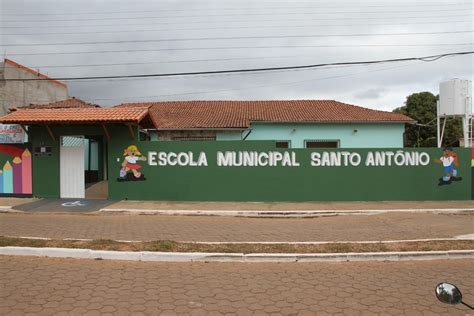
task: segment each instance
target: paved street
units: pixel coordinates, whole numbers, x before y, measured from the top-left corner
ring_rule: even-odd
[[[153,240],[242,242],[249,241],[269,241],[274,242],[297,241],[390,240],[434,238],[444,238],[474,233],[474,214],[467,215],[416,213],[389,213],[367,216],[345,216],[299,219],[238,218],[230,217],[163,216],[146,215],[64,214],[57,215],[36,213],[21,214],[3,213],[0,217],[0,235],[7,236],[47,237],[56,239],[71,238],[130,240]]]
[[[375,313],[417,315],[425,314],[466,315],[468,310],[461,306],[450,306],[439,303],[434,296],[434,287],[440,281],[449,281],[458,285],[462,290],[466,302],[474,303],[474,260],[405,262],[323,263],[166,263],[104,261],[23,257],[0,257],[0,315],[21,315],[29,313],[36,315],[71,315],[108,313],[119,314],[180,314],[205,315],[231,313],[242,315],[270,313],[295,314],[326,314],[369,315]]]

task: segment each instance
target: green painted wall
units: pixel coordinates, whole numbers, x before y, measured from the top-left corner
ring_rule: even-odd
[[[438,180],[443,174],[442,165],[436,164],[431,160],[441,157],[441,151],[437,149],[418,149],[429,154],[431,162],[427,166],[407,167],[392,166],[388,167],[366,167],[363,163],[359,166],[335,167],[311,167],[310,162],[310,154],[316,150],[304,149],[291,150],[297,154],[301,167],[216,167],[216,151],[275,151],[274,142],[229,142],[148,142],[135,143],[144,155],[149,151],[176,152],[193,152],[196,160],[200,151],[206,151],[208,162],[208,167],[149,166],[146,162],[140,162],[146,181],[117,182],[123,158],[123,150],[128,144],[122,148],[111,148],[109,155],[109,193],[111,199],[213,201],[306,201],[399,200],[462,200],[471,199],[471,187],[470,150],[456,149],[460,161],[459,174],[464,180],[439,187]],[[369,149],[352,149],[348,151],[360,153],[364,159]]]
[[[39,197],[48,198],[59,197],[59,140],[53,141],[49,136],[45,128],[41,127],[33,126],[29,128],[29,140],[32,145],[33,151],[35,147],[40,146],[51,147],[52,152],[50,157],[44,156],[40,157],[33,155],[32,159],[33,173],[33,194]]]
[[[383,167],[368,167],[364,165],[364,158],[368,151],[393,151],[398,149],[341,149],[337,151],[349,151],[359,153],[363,161],[360,166],[323,167],[312,167],[310,157],[312,152],[321,152],[325,150],[298,149],[288,150],[295,153],[300,167],[217,167],[216,162],[217,151],[277,151],[273,141],[180,142],[157,141],[151,142],[131,140],[128,129],[123,126],[110,126],[109,130],[112,136],[107,148],[108,154],[109,199],[208,201],[305,201],[398,200],[471,200],[471,152],[467,149],[455,149],[460,161],[459,174],[464,180],[442,186],[438,186],[438,180],[443,174],[443,167],[431,161],[441,156],[441,150],[432,148],[415,149],[405,148],[404,151],[416,151],[429,153],[431,162],[426,166],[399,167],[394,165]],[[33,188],[35,196],[46,197],[59,197],[59,135],[103,135],[102,128],[74,126],[53,126],[53,130],[57,136],[57,140],[53,142],[43,127],[32,127],[29,134],[33,146],[52,146],[52,157],[33,157]],[[149,151],[166,152],[193,152],[196,160],[200,151],[206,152],[208,167],[149,166],[147,162],[139,162],[146,181],[117,181],[124,158],[123,153],[125,148],[132,144],[137,146],[145,157]]]
[[[54,142],[44,126],[31,126],[29,129],[29,139],[33,149],[39,146],[44,146],[51,147],[52,153],[51,157],[45,156],[38,157],[33,154],[33,192],[35,196],[46,198],[58,198],[60,195],[59,172],[59,148],[60,136],[74,135],[93,136],[103,136],[103,129],[97,126],[83,126],[79,125],[63,126],[50,126],[56,138]]]

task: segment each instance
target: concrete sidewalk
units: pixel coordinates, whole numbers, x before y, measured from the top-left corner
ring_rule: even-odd
[[[353,202],[231,202],[180,202],[158,201],[121,201],[102,208],[101,212],[155,215],[180,216],[223,216],[246,217],[277,218],[305,218],[350,215],[372,215],[389,212],[419,212],[452,213],[474,212],[474,201],[415,201]]]
[[[0,199],[0,210],[10,209],[11,208],[20,205],[35,202],[39,200],[40,199],[34,198],[15,198],[3,197],[1,198]]]
[[[219,211],[321,211],[332,210],[343,211],[366,210],[384,210],[439,209],[474,209],[474,201],[385,201],[361,202],[357,201],[353,202],[184,202],[162,201],[122,201],[109,205],[108,209],[150,210],[196,210]]]
[[[50,213],[95,212],[158,215],[173,216],[222,216],[245,217],[290,218],[305,218],[344,215],[374,215],[388,212],[431,213],[463,213],[474,212],[474,201],[393,201],[351,202],[187,202],[165,201],[130,201],[126,200],[117,202],[108,200],[62,199],[36,199],[0,198],[0,211],[7,212],[37,212]]]

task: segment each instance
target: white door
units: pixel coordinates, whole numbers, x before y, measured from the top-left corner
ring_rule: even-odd
[[[84,168],[84,136],[61,136],[60,143],[60,194],[61,198],[85,198],[85,181],[84,177],[85,173]]]

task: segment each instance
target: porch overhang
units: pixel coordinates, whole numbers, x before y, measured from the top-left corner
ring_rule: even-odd
[[[36,125],[45,126],[48,130],[50,125],[68,125],[72,124],[89,125],[97,125],[103,128],[106,135],[109,133],[106,130],[106,125],[112,124],[137,125],[146,128],[156,128],[152,120],[149,116],[148,108],[61,108],[59,109],[20,109],[0,118],[0,123],[7,124],[18,124],[24,126]]]
[[[148,108],[58,108],[56,109],[20,109],[0,118],[0,123],[7,124],[19,124],[24,128],[32,125],[43,126],[47,131],[52,140],[56,142],[56,136],[51,128],[51,125],[93,125],[100,126],[109,141],[111,138],[111,134],[108,129],[107,125],[118,124],[128,127],[130,133],[134,136],[132,126],[138,126],[144,128],[157,128],[150,117]]]

